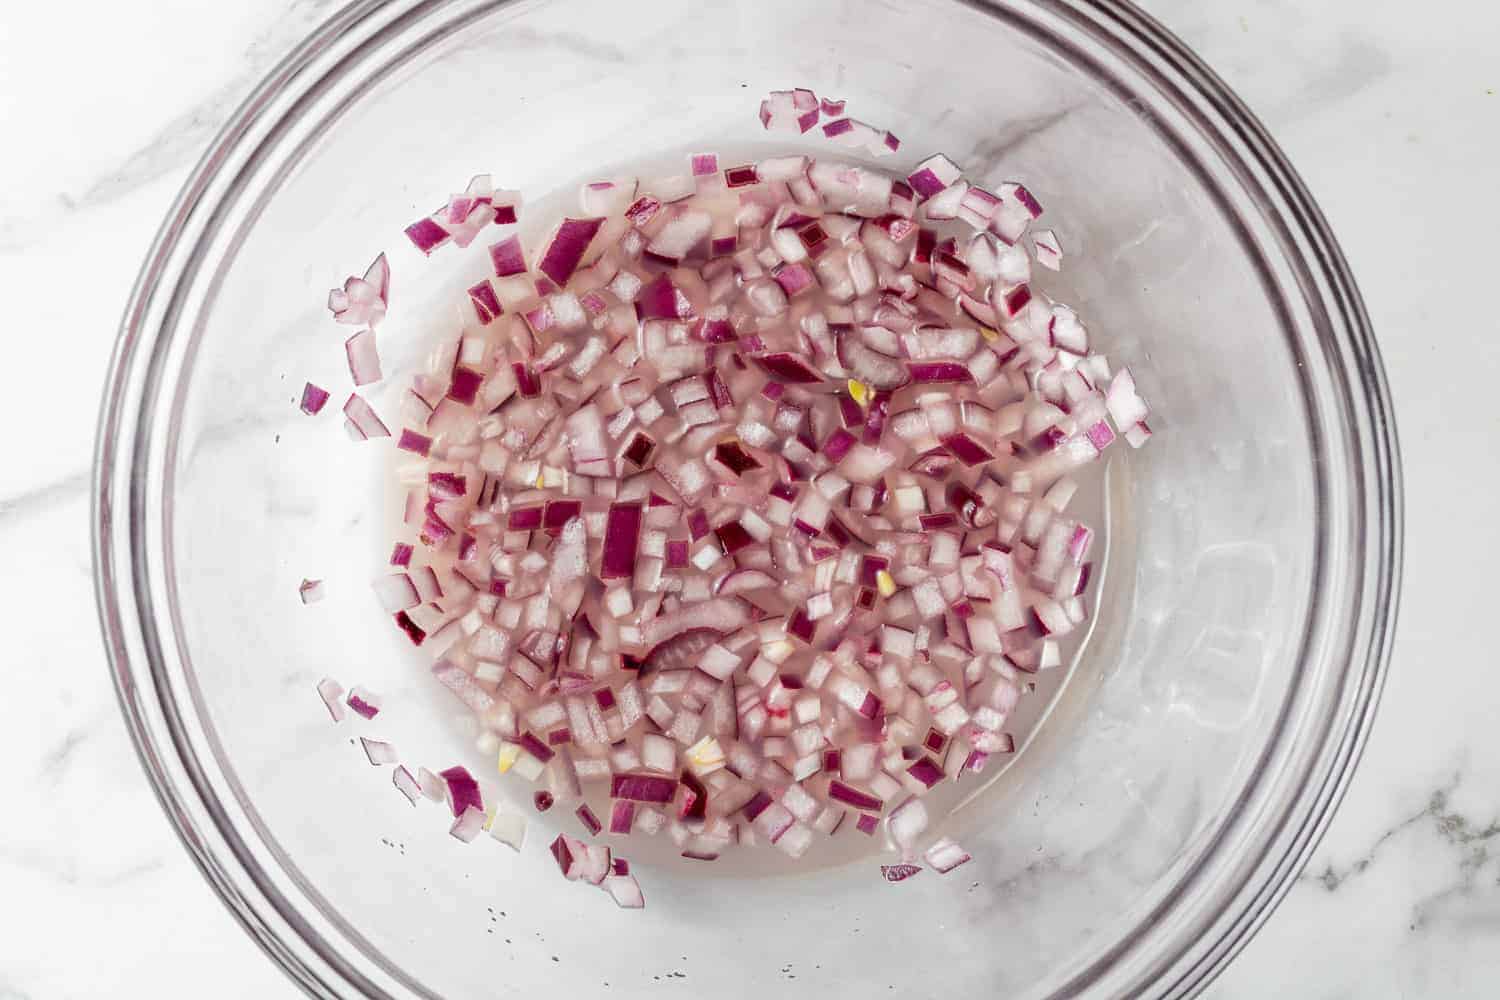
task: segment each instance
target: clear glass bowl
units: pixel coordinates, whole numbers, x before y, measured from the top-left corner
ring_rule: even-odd
[[[688,3],[393,1],[348,6],[281,64],[234,116],[183,191],[146,263],[122,328],[98,435],[95,538],[101,615],[121,700],[150,778],[194,858],[248,932],[310,993],[323,996],[653,995],[680,972],[697,995],[815,997],[857,990],[900,996],[1188,996],[1202,987],[1263,921],[1310,853],[1348,779],[1370,724],[1388,655],[1399,569],[1400,485],[1390,400],[1366,316],[1340,253],[1307,192],[1255,119],[1193,55],[1135,8],[1106,0]],[[1112,359],[1131,364],[1160,415],[1156,439],[1109,470],[1110,562],[1092,640],[1036,737],[952,824],[976,860],[952,875],[888,886],[864,862],[757,878],[709,867],[646,866],[647,911],[617,911],[603,896],[561,883],[543,852],[552,815],[534,820],[525,854],[450,839],[436,807],[412,809],[348,742],[356,731],[389,737],[412,763],[482,765],[441,694],[379,619],[367,585],[389,551],[380,445],[350,445],[334,412],[312,421],[292,404],[304,380],[346,386],[340,339],[321,306],[328,287],[387,248],[406,317],[449,307],[456,255],[422,264],[400,230],[476,171],[533,194],[570,186],[597,168],[665,150],[767,148],[753,111],[763,92],[797,84],[850,99],[851,112],[897,131],[912,157],[943,149],[984,180],[1025,179],[1071,250],[1057,293],[1081,309]],[[324,673],[386,692],[392,707],[371,726],[331,727],[311,689]],[[384,411],[436,331],[394,319],[380,334],[389,377],[371,396]],[[302,576],[328,578],[330,599],[304,608],[295,593]]]

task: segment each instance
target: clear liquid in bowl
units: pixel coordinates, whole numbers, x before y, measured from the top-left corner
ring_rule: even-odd
[[[1079,486],[1065,513],[1089,525],[1096,533],[1089,556],[1094,566],[1086,598],[1093,613],[1085,625],[1059,640],[1063,665],[1026,676],[1023,695],[1004,728],[1015,739],[1015,753],[991,756],[983,773],[941,782],[922,798],[932,819],[930,831],[940,832],[950,813],[1001,808],[993,820],[1003,821],[1002,790],[1011,770],[1022,767],[1028,745],[1065,696],[1085,656],[1102,609],[1109,610],[1109,586],[1119,530],[1111,518],[1119,515],[1110,500],[1127,494],[1128,458],[1116,448],[1108,457],[1069,474]],[[834,836],[818,836],[804,856],[792,859],[767,844],[732,846],[712,863],[685,858],[666,833],[598,836],[633,862],[660,867],[682,866],[700,876],[755,878],[835,868],[892,856],[882,828],[870,837],[855,829],[856,810],[851,809]],[[644,189],[649,179],[685,173],[690,152],[717,149],[721,169],[788,151],[771,145],[735,147],[731,154],[710,143],[628,165],[603,169],[537,198],[525,191],[519,225],[482,236],[463,253],[467,275],[488,243],[517,231],[527,251],[528,261],[560,217],[580,215],[577,192],[582,181],[639,176]],[[535,808],[533,794],[548,787],[545,775],[534,784],[515,774],[496,775],[494,755],[478,751],[479,721],[434,680],[424,686],[422,710],[439,713],[449,721],[454,744],[466,748],[463,762],[484,784],[487,802],[498,791],[503,806],[572,836],[586,833],[574,813],[579,803],[557,803],[544,815]],[[389,537],[410,541],[411,529],[401,523],[407,495],[397,471],[415,456],[391,449],[386,481],[390,485],[384,498]],[[409,343],[405,354],[419,358],[455,338],[454,324],[410,324],[426,334],[414,355]],[[584,801],[607,827],[610,808],[607,781],[584,784]],[[432,658],[393,631],[392,638],[417,676],[430,670]],[[418,544],[412,566],[428,563],[442,575],[453,565],[452,546],[435,553]],[[433,270],[460,268],[440,251],[427,263]],[[463,303],[468,280],[451,282],[451,295]],[[397,371],[390,377],[404,382],[412,373]],[[475,326],[466,332],[482,333],[489,328]],[[465,305],[458,315],[469,316]]]

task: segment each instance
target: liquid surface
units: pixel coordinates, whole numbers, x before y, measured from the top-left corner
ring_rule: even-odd
[[[1008,717],[1005,729],[1016,739],[1016,753],[992,756],[982,776],[969,775],[963,782],[943,782],[924,796],[934,830],[941,831],[943,818],[954,808],[986,809],[986,790],[999,782],[1007,769],[1021,766],[1029,740],[1061,696],[1084,657],[1092,621],[1060,640],[1062,665],[1023,677],[1028,689]],[[889,858],[883,830],[871,838],[854,829],[854,810],[834,837],[817,837],[807,855],[794,860],[764,845],[752,849],[732,848],[713,864],[680,859],[679,850],[666,836],[607,839],[635,863],[680,864],[717,876],[770,874],[840,866],[881,853]],[[1091,606],[1108,606],[1110,531],[1104,463],[1097,462],[1071,473],[1079,488],[1067,508],[1068,516],[1088,523],[1095,532],[1092,553],[1094,575],[1088,595]],[[578,215],[578,186],[569,184],[540,199],[527,198],[519,228],[530,259],[557,217]],[[537,820],[532,800],[535,789],[547,786],[545,777],[534,786],[513,774],[500,779],[498,787],[512,807]],[[606,170],[603,177],[640,176],[644,178],[680,172],[685,158],[662,157],[635,170]],[[455,734],[472,743],[475,737],[474,719],[453,712],[452,697],[433,684],[436,702],[455,718]],[[577,804],[558,803],[545,817],[545,821],[576,837],[585,835],[577,819],[571,815]],[[610,808],[606,783],[585,786],[586,800],[600,820],[607,824]],[[489,789],[495,787],[493,753],[476,753],[468,763]],[[407,492],[398,486],[391,494],[389,506],[391,531],[399,536]],[[428,562],[442,575],[453,569],[452,548],[426,554],[419,549],[418,560]],[[391,482],[399,482],[411,457],[397,452]],[[450,327],[432,332],[434,343],[451,342],[454,331]],[[784,665],[787,670],[803,670],[808,656],[800,653]],[[739,159],[721,154],[720,166],[753,160],[751,154]],[[1123,476],[1117,459],[1109,474]],[[413,661],[425,664],[428,658],[416,653]],[[441,258],[431,261],[433,267],[445,266]]]

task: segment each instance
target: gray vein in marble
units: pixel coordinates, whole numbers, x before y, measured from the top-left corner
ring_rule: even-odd
[[[1321,112],[1359,94],[1392,72],[1393,64],[1389,53],[1371,40],[1355,34],[1339,35],[1335,56],[1308,62],[1309,70],[1304,81],[1291,96],[1268,111],[1268,117],[1280,121],[1295,120],[1315,109]]]
[[[67,215],[94,209],[126,196],[200,156],[212,136],[269,67],[323,19],[325,11],[334,5],[334,0],[292,0],[267,30],[249,42],[236,76],[184,112],[169,121],[135,151],[80,193],[57,192],[49,199]],[[33,217],[0,218],[0,254],[21,249],[36,230]],[[50,204],[43,214],[51,218],[57,214]]]
[[[1500,837],[1500,819],[1491,819],[1483,823],[1450,808],[1450,798],[1462,782],[1462,772],[1456,772],[1444,785],[1433,791],[1424,807],[1407,816],[1383,832],[1355,862],[1339,869],[1328,863],[1320,873],[1304,872],[1299,881],[1318,885],[1329,893],[1334,893],[1371,870],[1389,843],[1413,830],[1427,829],[1456,854],[1456,869],[1445,886],[1418,899],[1413,907],[1409,923],[1411,932],[1423,929],[1440,916],[1451,901],[1471,897],[1481,886],[1481,877],[1492,860],[1490,843]],[[1500,872],[1492,882],[1500,887]],[[1500,921],[1500,913],[1496,913],[1490,922]]]
[[[1265,91],[1266,99],[1253,102],[1253,110],[1277,126],[1292,123],[1314,114],[1323,115],[1392,74],[1397,65],[1390,49],[1354,19],[1323,19],[1315,16],[1306,4],[1289,0],[1261,0],[1236,19],[1237,34],[1278,37],[1276,63],[1265,62],[1259,45],[1245,45],[1231,38],[1222,6],[1175,1],[1151,3],[1151,14],[1172,26],[1177,34],[1196,43],[1202,53],[1237,86],[1255,82],[1273,66],[1277,82],[1292,85],[1279,88],[1267,85],[1246,87],[1247,92]]]
[[[61,778],[71,765],[78,750],[96,729],[95,722],[69,729],[60,741],[47,751],[42,757],[41,776],[45,779],[51,781]]]
[[[496,46],[494,38],[476,37],[472,44],[483,49],[508,48],[530,51],[550,47],[591,60],[620,64],[627,63],[630,59],[629,53],[619,46],[608,44],[586,36],[566,31],[546,32],[521,25],[507,25],[504,29],[505,46]],[[467,44],[458,47],[466,48]]]
[[[31,1000],[31,994],[21,989],[12,982],[5,978],[0,977],[0,1000]]]
[[[979,170],[986,170],[994,167],[1021,147],[1041,137],[1063,121],[1083,108],[1084,104],[1080,103],[1063,107],[1047,113],[1008,122],[993,135],[976,144],[966,161],[980,163]]]
[[[70,500],[87,488],[91,479],[89,471],[80,471],[10,496],[0,497],[0,519],[14,519],[45,509],[54,504]]]
[[[10,866],[65,885],[85,889],[110,889],[167,868],[167,860],[162,857],[149,858],[129,863],[115,870],[86,874],[80,872],[77,856],[56,857],[34,849],[4,846],[0,850],[0,865]]]

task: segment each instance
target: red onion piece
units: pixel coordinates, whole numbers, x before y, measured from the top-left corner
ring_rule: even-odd
[[[450,827],[450,835],[464,843],[470,843],[483,831],[486,820],[486,816],[482,809],[474,806],[468,806]]]
[[[692,305],[685,293],[674,285],[667,275],[663,274],[643,287],[635,301],[635,309],[639,319],[685,319],[692,318],[694,314]]]
[[[652,775],[630,774],[617,774],[612,779],[611,798],[659,804],[670,803],[676,793],[677,783],[675,779]]]
[[[761,180],[760,176],[755,165],[746,165],[725,169],[724,174],[726,185],[730,189],[756,184]]]
[[[577,867],[585,846],[581,841],[559,834],[549,847],[551,853],[565,878],[573,881],[577,878]]]
[[[680,211],[663,225],[647,246],[648,252],[671,264],[675,264],[687,256],[695,247],[709,236],[713,226],[713,218],[708,212],[694,211]]]
[[[596,835],[604,828],[587,804],[579,805],[575,813],[584,827],[588,830],[590,835]]]
[[[618,800],[613,803],[611,810],[611,817],[609,825],[609,834],[630,834],[632,830],[636,806],[635,802],[627,800]],[[628,868],[623,872],[617,871],[617,874],[628,874]]]
[[[603,880],[603,887],[621,909],[640,909],[645,907],[644,896],[634,876],[627,874],[622,875],[610,875]]]
[[[906,180],[913,190],[923,198],[930,198],[941,192],[960,178],[962,172],[960,168],[945,156],[941,154],[934,154],[918,164],[914,172]]]
[[[600,579],[618,579],[632,576],[635,569],[636,554],[642,523],[642,507],[637,503],[617,503],[610,506],[604,539],[600,575]]]
[[[603,218],[576,219],[565,218],[548,244],[536,268],[559,286],[564,286],[575,271],[604,222]]]
[[[398,762],[399,758],[393,746],[386,742],[375,740],[362,736],[360,739],[362,747],[370,763],[376,766],[381,766]]]
[[[416,454],[425,457],[429,455],[434,440],[426,435],[420,434],[408,428],[404,428],[397,442],[398,449]]]
[[[465,767],[455,766],[439,772],[439,776],[446,784],[449,803],[455,818],[461,817],[465,809],[473,807],[482,813],[483,809],[482,797],[478,784]]]
[[[882,876],[887,882],[897,883],[905,880],[921,872],[922,868],[916,865],[903,863],[894,865],[884,865],[880,866]]]
[[[414,246],[425,255],[430,255],[438,247],[450,239],[450,233],[433,219],[424,218],[406,227],[405,233]]]
[[[382,378],[380,362],[373,330],[362,330],[346,340],[345,347],[348,364],[355,386],[361,386],[378,381]]]
[[[360,686],[356,686],[350,692],[346,702],[349,708],[357,714],[366,719],[373,719],[379,712],[382,706],[382,699],[377,695]]]
[[[308,415],[316,415],[322,410],[329,398],[330,394],[321,388],[308,381],[304,386],[300,404],[301,411]]]
[[[488,248],[495,276],[504,277],[525,273],[527,269],[524,254],[519,237],[514,235],[492,245]]]
[[[543,763],[550,762],[555,756],[555,752],[548,744],[543,742],[532,733],[528,731],[521,734],[518,741],[522,748]]]
[[[344,689],[335,681],[329,678],[324,678],[317,684],[317,691],[331,717],[332,721],[336,723],[342,721],[345,715],[343,699]]]
[[[497,317],[503,314],[504,310],[492,284],[489,280],[484,280],[470,287],[467,292],[479,323],[483,325],[488,325]]]
[[[420,786],[417,781],[406,767],[397,765],[393,773],[393,784],[406,798],[410,804],[414,806],[421,794]]]
[[[949,383],[972,383],[974,376],[964,364],[952,362],[931,362],[929,363],[909,363],[907,367],[913,382],[924,384]]]
[[[1037,262],[1043,266],[1055,271],[1060,271],[1063,252],[1060,242],[1052,229],[1036,231],[1032,236],[1035,255]]]
[[[855,789],[841,781],[836,780],[829,783],[828,798],[844,803],[860,810],[878,813],[884,809],[884,802],[876,796]]]
[[[796,384],[810,384],[822,381],[822,376],[798,356],[787,353],[779,353],[759,357],[755,360],[770,374],[784,381]]]
[[[344,405],[343,411],[348,421],[357,431],[361,440],[390,436],[389,430],[370,405],[356,393],[352,393]]]

